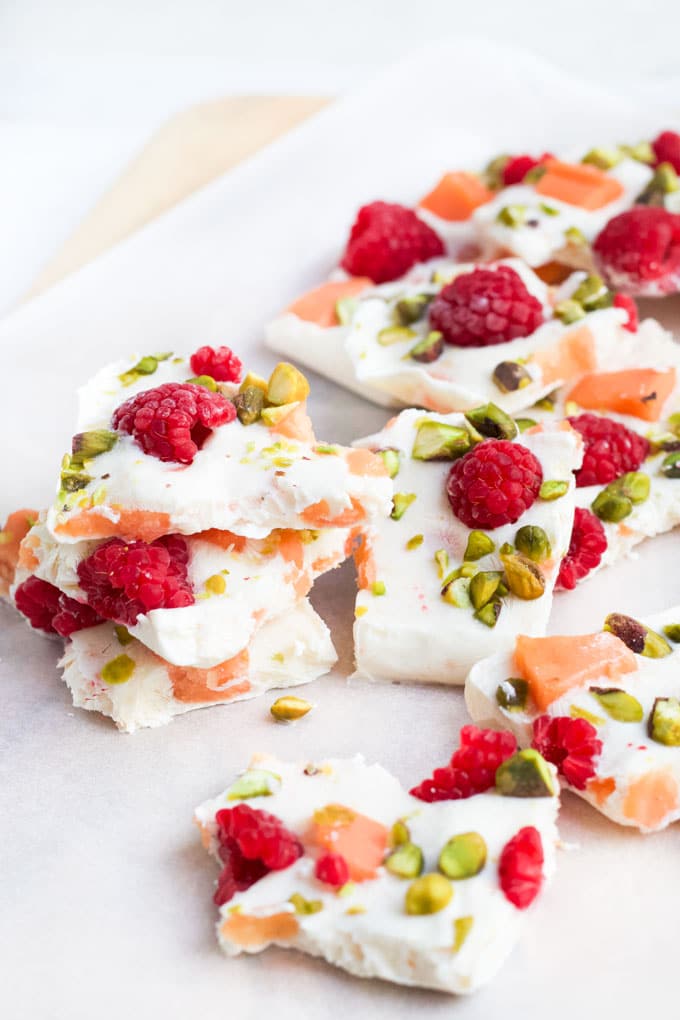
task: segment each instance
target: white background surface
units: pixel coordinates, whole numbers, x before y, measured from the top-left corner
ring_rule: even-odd
[[[414,1015],[513,1020],[542,1015],[558,1020],[595,1016],[671,1015],[677,998],[677,830],[646,838],[618,829],[568,794],[563,800],[562,837],[581,848],[561,855],[557,879],[531,915],[526,937],[495,982],[473,999],[456,999],[352,979],[320,963],[275,949],[255,959],[223,960],[215,946],[210,898],[216,870],[199,846],[189,820],[195,804],[222,789],[256,749],[304,759],[363,751],[411,784],[448,758],[465,715],[460,691],[344,683],[351,666],[352,572],[348,567],[315,587],[314,602],[333,630],[341,658],[337,673],[307,689],[317,709],[293,728],[276,727],[267,717],[268,699],[197,712],[164,729],[121,736],[104,720],[74,711],[55,673],[55,646],[30,634],[8,610],[2,608],[0,787],[3,823],[0,929],[3,971],[0,1001],[11,1020],[118,1020],[122,1016],[259,1018],[272,1012],[282,1020],[335,1017],[339,1010],[382,1020]],[[232,342],[257,367],[272,364],[259,342],[261,323],[295,293],[328,271],[358,202],[376,196],[411,200],[442,170],[514,146],[560,147],[582,139],[649,135],[667,119],[660,115],[497,51],[469,47],[459,51],[437,50],[303,128],[1,325],[0,344],[11,353],[11,369],[0,376],[0,434],[5,437],[0,510],[48,499],[56,466],[72,430],[71,389],[104,360],[131,349],[192,348],[203,342]],[[574,595],[557,598],[554,628],[575,632],[595,629],[611,609],[639,615],[680,601],[675,534],[649,545],[640,559],[600,575]],[[311,408],[321,437],[343,441],[379,426],[386,414],[326,383],[315,380]],[[396,161],[393,150],[404,122],[419,125],[417,144]],[[677,300],[664,303],[663,317],[679,323]],[[492,80],[475,78],[485,60],[495,67]]]

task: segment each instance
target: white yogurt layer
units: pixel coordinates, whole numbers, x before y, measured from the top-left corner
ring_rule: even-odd
[[[272,943],[298,949],[357,975],[458,993],[472,992],[496,973],[519,937],[528,915],[506,900],[498,882],[498,859],[505,844],[524,826],[534,826],[540,834],[544,853],[543,877],[548,880],[555,870],[557,798],[549,796],[535,799],[504,797],[492,792],[461,800],[427,804],[407,794],[396,779],[379,765],[366,765],[363,758],[294,764],[259,755],[251,763],[251,768],[272,773],[272,794],[248,799],[249,806],[271,812],[304,841],[306,853],[287,869],[270,873],[223,906],[217,929],[220,943],[227,955],[260,951]],[[423,850],[425,872],[436,871],[439,853],[451,836],[475,831],[487,845],[487,863],[477,876],[454,882],[449,904],[437,913],[415,916],[406,913],[404,902],[410,880],[397,877],[379,866],[375,877],[343,887],[339,893],[314,877],[314,848],[305,840],[314,812],[332,803],[368,817],[388,829],[404,818],[412,841]],[[217,857],[216,812],[240,802],[228,791],[198,807],[195,816],[207,848]],[[313,913],[297,913],[289,898],[296,893],[320,908]],[[470,918],[468,933],[458,950],[453,951],[457,919]],[[248,945],[241,934],[245,922],[254,934]],[[270,917],[280,932],[273,931]]]
[[[67,643],[60,665],[75,706],[110,717],[121,731],[132,732],[138,728],[161,726],[171,721],[174,716],[194,709],[256,697],[273,688],[285,688],[310,682],[329,671],[337,659],[328,628],[305,598],[296,605],[263,625],[253,637],[247,650],[241,653],[229,671],[202,671],[177,667],[164,662],[137,640],[121,645],[111,623],[76,632]],[[102,669],[120,656],[129,656],[134,666],[129,679],[116,683],[102,680]]]
[[[658,659],[635,654],[636,670],[612,677],[603,664],[601,677],[592,676],[586,684],[573,687],[548,706],[546,713],[551,717],[582,715],[595,726],[603,750],[595,759],[595,774],[583,790],[577,789],[563,779],[563,785],[576,793],[618,824],[636,827],[645,832],[660,830],[680,818],[680,747],[662,744],[651,738],[648,728],[650,715],[656,698],[680,698],[680,675],[678,646],[671,643],[672,652]],[[477,663],[466,680],[465,697],[470,715],[477,724],[511,730],[522,747],[531,744],[533,722],[541,714],[530,700],[524,710],[500,708],[496,696],[499,685],[509,678],[519,676],[512,652],[504,651]],[[612,717],[590,691],[591,687],[622,690],[633,696],[641,707],[640,721],[620,721]],[[642,621],[651,629],[662,634],[665,625],[680,624],[680,606],[675,606]]]
[[[370,555],[367,585],[357,595],[354,630],[357,676],[378,680],[462,684],[472,664],[493,650],[510,648],[518,631],[538,635],[545,633],[560,561],[569,545],[573,521],[575,491],[573,472],[581,463],[581,442],[575,431],[548,424],[542,432],[521,434],[516,440],[530,450],[541,464],[544,480],[567,482],[566,494],[552,502],[538,499],[517,522],[488,532],[496,550],[473,563],[479,572],[503,569],[498,551],[505,542],[513,543],[519,527],[536,524],[546,532],[551,548],[550,558],[539,565],[545,581],[544,594],[530,602],[512,595],[503,598],[501,612],[493,629],[474,617],[472,608],[459,608],[441,598],[444,575],[462,564],[470,530],[453,515],[445,489],[451,461],[416,461],[411,455],[419,423],[427,419],[465,428],[465,418],[457,414],[445,416],[406,409],[378,434],[359,440],[360,445],[373,449],[393,448],[400,451],[400,469],[394,480],[396,494],[416,494],[400,520],[384,519],[364,538]],[[434,554],[442,549],[449,558],[446,572],[438,570]],[[422,535],[422,542],[413,548],[412,538]],[[374,594],[383,584],[385,594]]]

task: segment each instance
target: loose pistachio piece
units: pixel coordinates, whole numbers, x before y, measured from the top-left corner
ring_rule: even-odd
[[[453,576],[445,582],[441,590],[441,595],[444,600],[455,607],[466,609],[472,608],[473,604],[470,597],[470,579],[462,576]]]
[[[135,669],[135,662],[131,657],[126,654],[122,654],[107,662],[101,669],[101,679],[107,684],[120,684],[129,681],[133,674]]]
[[[666,456],[662,462],[661,471],[664,476],[671,479],[680,478],[680,452],[672,452]]]
[[[142,357],[132,368],[121,374],[118,378],[126,386],[131,385],[141,376],[153,374],[157,369],[159,361],[165,360],[169,355],[162,354],[158,356],[153,355]]]
[[[433,362],[439,358],[443,352],[444,348],[444,341],[443,334],[438,331],[430,331],[427,335],[412,347],[408,353],[408,357],[422,363],[429,363]]]
[[[239,392],[243,392],[251,387],[255,387],[261,390],[265,397],[267,396],[268,383],[266,379],[254,372],[248,372],[241,383],[239,388]]]
[[[492,374],[492,379],[496,386],[504,393],[514,392],[523,388],[531,383],[531,375],[523,365],[516,361],[503,361],[496,365]]]
[[[205,588],[210,594],[217,595],[223,594],[226,590],[226,582],[225,577],[221,574],[215,574],[207,578],[205,582]]]
[[[296,914],[303,915],[310,915],[320,912],[323,908],[323,904],[321,900],[308,900],[299,893],[293,893],[288,900],[294,907]]]
[[[651,145],[648,141],[644,141],[632,146],[623,144],[619,147],[625,155],[634,160],[650,165],[654,163],[656,158],[654,151]]]
[[[578,706],[572,705],[570,708],[569,713],[571,718],[582,718],[589,722],[594,726],[604,725],[605,719]]]
[[[495,598],[473,614],[475,618],[490,628],[494,628],[501,613],[502,603]]]
[[[385,860],[384,866],[391,874],[404,879],[414,879],[423,873],[424,859],[421,848],[410,842],[405,842],[396,847]]]
[[[264,424],[271,427],[279,424],[300,405],[298,401],[290,403],[268,407],[264,407],[261,412],[261,419]]]
[[[518,551],[534,562],[541,562],[549,558],[551,554],[551,545],[544,529],[535,525],[523,525],[517,532],[515,536],[515,545]]]
[[[389,846],[393,848],[410,842],[410,832],[405,822],[400,818],[392,827],[389,838]]]
[[[252,385],[244,389],[242,387],[239,392],[233,399],[239,421],[244,425],[248,425],[253,424],[260,419],[264,405],[265,399],[265,391],[257,385]]]
[[[191,384],[200,386],[212,392],[218,392],[219,388],[217,382],[212,376],[204,374],[205,375],[195,376],[187,379],[186,382]]]
[[[484,868],[487,856],[487,849],[485,841],[478,832],[467,832],[455,836],[448,840],[441,852],[438,861],[438,869],[451,880],[462,880],[475,876]]]
[[[117,441],[118,437],[117,433],[104,429],[98,429],[78,434],[72,438],[72,448],[71,463],[77,460],[81,464],[84,460],[91,459],[111,450]]]
[[[474,924],[474,918],[471,914],[454,919],[454,939],[452,949],[453,954],[459,952],[466,940]]]
[[[552,216],[559,216],[559,210],[552,206],[546,203],[542,202],[538,204],[540,209],[545,215]]]
[[[680,643],[680,624],[669,624],[664,627],[663,630],[665,636],[674,643]]]
[[[612,633],[634,652],[650,658],[660,658],[671,654],[672,648],[663,636],[653,631],[632,617],[617,613],[612,613],[607,616],[604,623],[604,630]]]
[[[404,326],[388,326],[379,331],[376,338],[378,343],[382,346],[389,346],[412,339],[418,335],[412,328]]]
[[[335,304],[335,315],[339,325],[344,326],[349,325],[351,322],[359,302],[356,297],[349,296],[337,300]]]
[[[648,722],[648,732],[651,739],[667,746],[680,746],[680,702],[676,697],[655,698]]]
[[[465,413],[465,419],[483,436],[489,438],[510,440],[515,438],[518,433],[517,426],[512,418],[493,403],[488,403]]]
[[[643,707],[637,699],[623,690],[615,688],[590,687],[590,692],[597,700],[611,718],[621,722],[640,722],[644,714]]]
[[[420,423],[416,435],[411,454],[412,458],[425,461],[436,460],[451,460],[456,459],[468,451],[472,445],[469,432],[465,429],[434,420],[425,420]]]
[[[496,220],[503,225],[512,228],[516,228],[522,226],[526,222],[527,216],[527,206],[519,204],[510,204],[501,208],[497,215]]]
[[[436,913],[444,909],[449,903],[453,897],[454,889],[450,881],[444,875],[436,873],[429,873],[415,879],[409,887],[405,896],[405,912],[410,915],[428,915]]]
[[[569,484],[567,481],[555,480],[546,480],[541,485],[539,492],[539,498],[545,501],[552,501],[562,497],[568,492]]]
[[[393,508],[390,515],[393,520],[398,521],[403,517],[407,510],[416,499],[417,497],[415,493],[395,493],[393,497]]]
[[[496,595],[498,587],[502,579],[502,575],[500,571],[480,571],[473,576],[469,584],[469,590],[470,600],[475,610],[481,610]]]
[[[608,147],[604,146],[591,149],[580,161],[585,164],[589,164],[603,170],[608,170],[613,168],[619,164],[625,156],[620,147]]]
[[[281,361],[274,369],[269,379],[267,391],[267,401],[276,407],[306,400],[310,390],[309,384],[305,376],[295,366]]]
[[[377,580],[372,583],[371,588],[372,594],[375,596],[382,596],[386,594],[386,588],[385,581]]]
[[[270,707],[270,712],[276,721],[281,722],[293,721],[301,718],[311,711],[313,706],[307,700],[294,696],[290,695],[288,696],[283,696],[274,701]]]
[[[573,299],[566,299],[557,303],[554,308],[554,315],[565,324],[571,324],[584,318],[586,313],[582,305]]]
[[[576,301],[587,311],[592,311],[601,308],[611,306],[613,298],[606,286],[602,277],[597,274],[589,274],[577,287],[571,296],[571,300]]]
[[[131,643],[134,639],[125,626],[121,624],[117,624],[113,626],[115,634],[118,641],[121,646],[125,646]]]
[[[443,578],[447,574],[449,565],[449,555],[447,551],[443,549],[438,549],[433,556],[438,569],[438,577]]]
[[[632,513],[633,506],[631,501],[627,497],[614,493],[607,487],[595,498],[591,504],[591,509],[601,520],[613,523],[618,522],[624,519]]]
[[[406,543],[406,548],[408,551],[412,551],[419,547],[423,544],[424,538],[424,534],[416,534],[409,539]]]
[[[496,701],[500,708],[510,711],[523,711],[528,703],[529,695],[529,684],[524,678],[508,678],[500,683],[496,690]]]
[[[537,425],[537,422],[533,419],[525,417],[519,417],[515,419],[515,423],[520,433],[524,432],[528,429],[533,427]]]
[[[494,158],[488,163],[483,172],[483,178],[487,186],[493,190],[500,189],[503,185],[503,170],[509,161],[510,156],[504,154]]]
[[[60,479],[60,486],[62,491],[66,493],[71,493],[87,487],[93,478],[86,472],[79,469],[77,465],[72,467],[70,459],[67,455],[64,459]]]
[[[469,535],[464,555],[464,561],[475,561],[491,553],[495,550],[495,544],[491,538],[485,532],[478,530],[472,530]]]
[[[657,167],[652,178],[644,189],[637,197],[636,204],[663,206],[666,195],[676,192],[680,189],[680,182],[672,163],[664,162]]]
[[[385,448],[380,450],[376,451],[382,459],[388,474],[390,478],[394,478],[399,473],[401,458],[401,454],[399,450],[395,448]]]
[[[535,563],[524,555],[515,553],[502,555],[502,560],[505,572],[505,581],[510,591],[516,596],[524,600],[534,600],[540,598],[545,593],[545,579],[541,571]]]
[[[243,800],[263,796],[270,796],[277,792],[281,785],[281,778],[276,774],[264,769],[249,769],[237,778],[235,782],[228,788],[226,795],[228,800]]]
[[[578,227],[572,226],[568,228],[564,232],[565,239],[569,245],[581,247],[587,247],[589,242],[583,232]]]
[[[672,433],[678,437],[680,437],[680,411],[670,415],[667,421],[668,426]]]
[[[524,798],[554,796],[555,788],[550,770],[545,760],[539,752],[531,747],[518,752],[501,764],[496,771],[495,784],[497,789],[501,795]]]
[[[633,505],[638,505],[646,501],[649,496],[650,488],[650,479],[648,475],[643,472],[635,471],[637,472],[628,472],[617,479],[608,486],[610,490],[629,499]]]
[[[422,318],[429,304],[432,300],[432,295],[424,294],[418,294],[403,297],[397,301],[394,307],[394,316],[396,325],[401,326],[409,326],[416,322]]]

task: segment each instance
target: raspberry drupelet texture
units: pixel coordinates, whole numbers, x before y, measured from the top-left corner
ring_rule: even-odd
[[[576,507],[569,548],[561,563],[556,585],[558,590],[573,590],[578,582],[598,566],[607,547],[606,533],[600,520],[590,510]]]
[[[323,854],[317,859],[315,867],[315,877],[320,881],[335,887],[340,887],[344,885],[348,882],[350,876],[347,862],[343,856],[336,853],[328,852]]]
[[[233,421],[236,416],[236,410],[232,402],[221,394],[192,383],[166,383],[133,396],[115,410],[112,420],[112,428],[132,435],[143,451],[163,461],[191,464],[213,429]]]
[[[593,242],[593,252],[600,271],[612,288],[629,294],[662,294],[676,290],[680,284],[680,216],[660,207],[648,206],[635,206],[610,220]]]
[[[187,574],[189,553],[185,540],[179,535],[164,536],[149,544],[139,540],[127,542],[119,538],[109,539],[96,548],[91,555],[78,564],[79,583],[87,596],[89,605],[104,618],[134,626],[138,616],[154,609],[183,607],[194,604],[194,596]]]
[[[544,857],[541,836],[536,827],[528,826],[519,830],[504,847],[499,858],[498,872],[501,888],[506,898],[516,907],[521,910],[526,909],[531,904],[538,894],[542,885]]]
[[[534,720],[532,746],[540,752],[546,760],[555,765],[560,773],[570,785],[580,790],[584,789],[588,780],[595,775],[595,759],[602,752],[602,743],[598,738],[596,728],[584,718],[566,716],[552,717],[544,715]]]
[[[608,484],[627,472],[637,470],[649,454],[650,445],[647,439],[622,424],[596,414],[584,413],[577,416],[567,418],[572,427],[580,433],[584,441],[584,455],[581,468],[575,473],[577,487]]]
[[[550,153],[545,153],[539,157],[534,157],[524,154],[510,157],[502,170],[502,175],[503,185],[506,186],[521,184],[524,180],[527,174],[538,166],[542,166],[547,160],[553,158]]]
[[[440,237],[410,209],[398,204],[376,201],[361,208],[353,225],[341,264],[346,271],[354,276],[365,276],[377,283],[384,283],[401,277],[416,264],[445,254],[445,247]]]
[[[31,626],[46,633],[58,635],[65,638],[76,632],[96,625],[102,622],[102,618],[92,608],[69,597],[47,581],[32,575],[16,588],[14,598],[16,607],[28,620]]]
[[[440,292],[430,306],[429,321],[432,329],[441,332],[447,344],[464,347],[479,347],[506,343],[534,332],[543,323],[543,310],[540,301],[529,292],[519,275],[508,266],[500,266],[496,269],[480,268],[459,275]]]
[[[466,725],[460,731],[460,747],[453,753],[448,766],[434,770],[433,775],[410,790],[411,795],[428,802],[462,799],[484,792],[494,786],[496,771],[501,764],[515,753],[517,747],[515,738],[511,733],[479,728],[473,725]]]
[[[637,332],[639,324],[639,318],[637,306],[633,298],[628,295],[617,293],[612,300],[613,307],[622,309],[628,314],[628,320],[622,327],[630,332]]]
[[[651,143],[655,158],[655,166],[665,162],[670,163],[673,167],[676,173],[680,174],[680,134],[673,131],[664,131],[658,135],[656,139]]]
[[[219,906],[227,902],[236,892],[247,889],[270,871],[285,869],[294,863],[303,853],[303,848],[296,836],[284,827],[280,820],[273,815],[245,804],[239,804],[234,807],[217,812],[216,816],[219,856],[223,864],[213,901]]]
[[[195,376],[207,375],[219,382],[232,382],[237,383],[241,381],[242,371],[243,366],[240,360],[229,347],[225,346],[214,348],[206,345],[199,348],[190,358],[191,369]]]
[[[447,479],[446,490],[451,508],[456,517],[471,529],[494,529],[505,524],[516,522],[534,502],[538,495],[543,478],[541,465],[533,453],[521,444],[504,440],[487,440],[479,444],[452,465]]]

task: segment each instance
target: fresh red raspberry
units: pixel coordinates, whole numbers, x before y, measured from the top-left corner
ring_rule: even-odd
[[[655,156],[655,165],[657,166],[661,163],[666,162],[670,163],[678,174],[680,174],[680,134],[673,131],[664,131],[658,135],[656,139],[651,143]]]
[[[508,266],[500,266],[496,269],[480,268],[459,275],[439,293],[430,306],[429,321],[432,329],[441,332],[446,343],[462,347],[480,347],[505,343],[532,334],[543,322],[543,310],[541,304],[527,289],[519,275]]]
[[[456,517],[471,529],[494,529],[504,524],[516,522],[534,502],[538,495],[542,480],[542,468],[536,457],[524,445],[506,440],[485,440],[452,464],[446,483],[446,490],[451,508]]]
[[[423,781],[410,791],[411,795],[428,802],[447,800],[464,799],[494,787],[496,770],[501,764],[515,753],[517,747],[515,738],[511,733],[486,729],[480,729],[473,725],[466,725],[460,731],[460,747],[453,753],[448,766],[434,770],[432,777]]]
[[[416,264],[445,254],[445,247],[439,236],[410,209],[397,204],[376,201],[361,208],[353,225],[341,264],[346,271],[354,276],[366,276],[378,284],[399,278]]]
[[[510,157],[503,168],[502,172],[503,186],[509,186],[519,184],[523,182],[527,174],[536,167],[541,165],[553,157],[550,153],[545,153],[540,157],[533,157],[527,154]]]
[[[213,429],[233,421],[236,416],[236,410],[232,402],[221,394],[192,383],[166,383],[133,396],[113,412],[112,428],[131,434],[145,452],[161,460],[190,464]]]
[[[102,619],[92,608],[71,598],[50,583],[32,575],[16,588],[14,598],[17,609],[28,619],[32,627],[50,634],[55,633],[67,638],[74,632],[102,623]]]
[[[631,296],[620,293],[617,293],[613,299],[613,307],[620,308],[627,312],[628,320],[622,327],[627,330],[634,333],[638,331],[639,322],[639,318],[637,306],[634,300]]]
[[[207,375],[220,382],[224,381],[237,383],[241,381],[242,371],[242,363],[229,347],[225,346],[214,348],[206,345],[199,348],[190,358],[190,366],[195,376]]]
[[[112,538],[99,545],[92,554],[78,564],[78,574],[80,585],[87,596],[89,605],[104,618],[134,626],[138,616],[158,608],[177,608],[194,604],[193,590],[187,575],[188,549],[185,540],[179,535],[164,536],[149,544],[139,540],[127,542],[119,538]]]
[[[596,728],[584,718],[566,716],[552,717],[543,714],[534,721],[532,746],[538,750],[546,760],[555,765],[560,773],[570,785],[582,791],[585,787],[587,780],[595,775],[594,759],[602,752],[602,742],[598,738]]]
[[[567,419],[573,428],[580,433],[584,441],[584,455],[581,468],[575,473],[577,487],[596,485],[606,485],[630,471],[637,471],[649,453],[650,445],[647,439],[623,425],[605,417],[589,413],[584,413],[577,416],[572,416]]]
[[[103,622],[103,618],[90,606],[73,599],[61,592],[59,603],[59,610],[52,620],[53,629],[62,637],[67,638],[75,632],[95,626]]]
[[[556,585],[557,590],[573,590],[578,582],[598,566],[608,544],[604,528],[600,520],[588,509],[576,508],[569,548],[561,563]]]
[[[680,285],[680,216],[660,207],[640,205],[623,212],[609,221],[594,241],[593,249],[597,265],[611,288],[630,294],[653,296],[675,291]]]
[[[343,856],[336,853],[328,852],[323,854],[317,859],[315,867],[315,875],[318,880],[332,886],[340,887],[346,884],[349,879],[349,868],[347,862]]]
[[[527,826],[519,830],[505,845],[500,855],[498,869],[500,886],[506,898],[516,907],[521,910],[526,909],[538,895],[543,882],[543,872],[544,856],[540,832],[534,826]]]
[[[245,890],[272,870],[282,870],[292,865],[303,853],[303,847],[295,835],[285,828],[279,819],[268,813],[241,803],[232,808],[220,810],[216,815],[219,855],[224,865],[213,900],[219,906],[231,899],[235,892]]]

